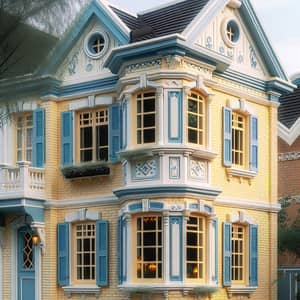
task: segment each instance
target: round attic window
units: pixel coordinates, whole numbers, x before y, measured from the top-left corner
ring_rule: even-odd
[[[88,56],[94,59],[96,59],[103,55],[105,53],[108,46],[108,38],[106,34],[97,31],[92,33],[87,36],[85,43],[85,51]]]
[[[222,35],[225,43],[230,47],[234,47],[237,43],[239,40],[240,36],[240,32],[239,27],[236,21],[232,19],[230,20],[224,20],[222,28]]]

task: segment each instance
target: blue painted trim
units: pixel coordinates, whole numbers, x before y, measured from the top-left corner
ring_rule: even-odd
[[[239,11],[242,19],[250,33],[253,41],[255,42],[256,46],[259,50],[259,52],[262,57],[271,76],[278,77],[284,80],[288,81],[288,78],[279,62],[279,61],[274,52],[269,42],[259,21],[249,0],[243,0]]]
[[[72,111],[66,111],[61,113],[61,165],[63,166],[72,165],[74,160],[73,157],[73,133],[74,121],[73,123],[74,116],[74,112]]]
[[[35,273],[36,259],[35,255],[34,246],[32,246],[32,260],[33,264],[32,268],[23,268],[23,257],[24,241],[23,237],[26,232],[32,233],[34,231],[28,226],[24,226],[18,229],[18,239],[17,254],[18,264],[17,262],[18,270],[18,299],[28,300],[29,299],[35,299]]]
[[[218,247],[218,218],[213,218],[212,223],[213,228],[215,235],[214,248],[215,246],[215,276],[212,277],[212,281],[218,283],[218,254],[219,256]]]
[[[190,57],[201,61],[216,67],[220,70],[225,70],[230,65],[230,60],[226,57],[209,52],[205,53],[199,51],[199,49],[189,46],[185,40],[181,37],[176,34],[173,34],[157,40],[151,40],[141,43],[134,43],[135,48],[131,46],[113,49],[105,62],[104,66],[110,69],[112,73],[116,74],[120,71],[123,64],[132,61],[139,59],[144,59],[145,57],[154,56],[160,55],[160,56],[177,54],[177,55]]]
[[[113,20],[100,5],[97,1],[93,0],[83,13],[78,20],[71,28],[65,36],[59,43],[53,51],[39,71],[40,74],[53,74],[58,69],[62,62],[66,57],[70,50],[74,47],[75,43],[79,40],[79,37],[83,32],[86,28],[92,18],[95,17],[98,19],[99,23],[103,24],[112,35],[117,39],[119,44],[122,45],[128,44],[130,39],[129,35],[122,31]]]
[[[258,170],[258,127],[258,121],[257,117],[253,116],[250,116],[250,128],[249,137],[250,142],[249,149],[250,156],[249,157],[249,167],[250,171],[252,171],[257,172]]]
[[[204,211],[210,214],[212,213],[212,207],[208,205],[204,205]]]
[[[169,179],[180,179],[181,173],[180,162],[181,164],[181,158],[176,156],[174,158],[173,156],[171,157],[170,155],[169,160]],[[178,172],[177,176],[172,176],[171,163],[171,161],[172,159],[177,161],[178,167]]]
[[[129,205],[129,211],[133,212],[132,211],[142,210],[142,203],[140,202],[138,203],[136,203]]]
[[[120,158],[119,154],[121,143],[121,132],[122,134],[120,115],[121,117],[121,107],[120,103],[116,103],[109,106],[109,158],[111,162],[119,162]]]
[[[61,286],[68,286],[70,282],[70,247],[69,243],[70,231],[70,223],[66,222],[64,223],[58,223],[57,226],[57,276],[58,284]]]
[[[32,219],[33,222],[45,222],[45,218],[44,211],[45,210],[44,205],[45,202],[41,200],[23,199],[13,199],[11,200],[6,200],[0,201],[0,214],[3,215],[12,214],[29,215]]]
[[[147,160],[143,160],[135,161],[135,162],[131,164],[131,174],[132,180],[137,181],[147,181],[152,180],[159,179],[160,175],[160,162],[158,158],[153,157],[153,158]],[[136,174],[136,164],[144,162],[145,163],[150,160],[154,160],[156,163],[156,168],[155,173],[151,176],[137,177]]]
[[[122,217],[119,217],[118,220],[118,240],[117,238],[118,246],[118,284],[122,284],[123,280],[123,245],[124,241],[123,232],[123,224]]]
[[[229,286],[231,285],[232,277],[232,229],[232,224],[229,222],[224,222],[223,225],[223,285],[225,286]]]
[[[229,168],[232,164],[232,112],[231,108],[225,107],[223,107],[223,165]]]
[[[182,90],[178,91],[179,90],[174,90],[172,91],[168,91],[168,142],[171,143],[182,143],[182,110],[183,112],[182,103]],[[172,124],[172,119],[174,118],[173,114],[172,105],[172,96],[173,96],[176,95],[177,101],[178,117],[177,121],[178,125],[178,130],[177,135],[173,137],[171,136]]]
[[[33,111],[33,118],[32,139],[32,163],[33,167],[38,167],[40,168],[44,166],[45,160],[45,149],[46,151],[45,142],[45,109],[43,108],[39,108]]]
[[[259,226],[250,224],[249,229],[249,285],[252,286],[258,286],[258,227]]]
[[[190,193],[188,194],[193,194],[199,196],[203,195],[215,197],[219,195],[222,191],[217,189],[204,188],[200,188],[188,186],[173,185],[171,186],[159,186],[147,187],[129,188],[119,189],[114,191],[114,193],[118,198],[130,196],[160,195],[163,194],[172,195],[185,194]]]
[[[164,203],[160,202],[153,202],[151,201],[149,205],[149,209],[152,210],[163,210],[164,206]]]
[[[170,240],[169,244],[170,264],[170,281],[182,281],[183,277],[183,254],[182,256],[183,248],[183,221],[182,216],[170,216],[169,219],[169,224],[170,229],[169,230]],[[173,273],[173,267],[172,263],[173,259],[173,254],[172,241],[173,237],[172,232],[172,225],[175,224],[179,224],[179,244],[178,246],[179,250],[178,261],[179,259],[178,265],[179,263],[179,275],[177,276],[172,275]]]

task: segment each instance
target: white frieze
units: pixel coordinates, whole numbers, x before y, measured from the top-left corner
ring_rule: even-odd
[[[293,151],[295,152],[291,152],[281,153],[279,155],[279,161],[287,161],[296,160],[300,159],[300,152],[297,152]]]

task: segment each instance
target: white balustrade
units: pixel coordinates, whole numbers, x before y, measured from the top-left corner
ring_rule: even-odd
[[[21,162],[17,162],[17,167],[13,167],[2,164],[0,164],[0,199],[8,198],[10,197],[17,196],[37,198],[41,199],[45,197],[45,182],[44,169],[30,167],[31,163],[23,161]]]

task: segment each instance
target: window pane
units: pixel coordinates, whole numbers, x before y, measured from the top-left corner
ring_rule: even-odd
[[[155,231],[153,232],[144,232],[143,237],[143,245],[146,246],[152,245],[156,245],[156,233]]]
[[[187,232],[187,245],[197,245],[197,233],[191,232]]]
[[[145,130],[144,133],[144,143],[148,143],[155,142],[155,129],[147,129],[149,130]]]
[[[151,112],[155,111],[155,100],[153,99],[149,100],[145,100],[144,103],[144,112]]]
[[[81,128],[80,133],[81,139],[80,146],[81,148],[85,148],[92,147],[92,140],[93,142],[92,133],[92,127],[84,127],[86,128]]]
[[[188,141],[191,143],[197,143],[197,131],[189,129],[188,132]]]
[[[93,160],[93,157],[92,150],[82,150],[80,154],[80,160],[83,162],[89,161]]]
[[[197,113],[197,102],[192,100],[189,100],[188,103],[188,111],[191,112]]]
[[[155,114],[147,114],[149,115],[144,115],[144,127],[150,127],[155,126]]]
[[[189,114],[188,119],[188,126],[190,127],[197,128],[197,116],[195,115]]]
[[[144,220],[143,224],[144,230],[155,230],[156,228],[156,217],[144,217],[144,219],[142,220]]]
[[[144,261],[155,261],[156,259],[156,248],[144,248],[144,249],[143,253]]]
[[[189,261],[197,261],[197,249],[195,248],[187,248],[187,258],[185,258]]]

